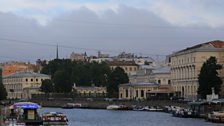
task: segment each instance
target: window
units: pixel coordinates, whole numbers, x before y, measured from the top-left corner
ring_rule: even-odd
[[[28,79],[26,79],[26,82],[28,82]]]
[[[129,70],[132,71],[132,67],[130,67]]]
[[[171,84],[171,80],[168,80],[168,84]]]
[[[126,88],[126,99],[128,96],[128,90]]]
[[[126,72],[127,71],[127,67],[125,67]]]
[[[124,98],[122,96],[122,92],[120,95],[121,98]]]
[[[31,82],[33,82],[33,79],[31,79]]]
[[[35,80],[38,81],[38,79]]]
[[[161,84],[161,80],[158,80],[158,84]]]
[[[141,90],[141,97],[144,97],[144,90]]]
[[[138,97],[138,90],[136,90],[136,97]]]

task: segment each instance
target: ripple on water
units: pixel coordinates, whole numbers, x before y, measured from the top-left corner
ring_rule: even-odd
[[[40,113],[52,111],[62,112],[66,114],[69,120],[69,126],[223,126],[223,124],[218,124],[207,122],[202,119],[182,118],[180,118],[172,117],[171,114],[164,113],[158,112],[145,112],[127,111],[123,111],[103,110],[81,109],[71,109],[51,108],[44,108],[40,110]]]

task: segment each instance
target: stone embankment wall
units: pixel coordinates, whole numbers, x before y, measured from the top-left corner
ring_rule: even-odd
[[[40,104],[41,106],[46,107],[61,107],[67,103],[81,103],[83,108],[101,109],[105,109],[108,105],[114,104],[119,105],[125,105],[130,107],[134,105],[141,106],[157,106],[164,107],[170,105],[183,107],[187,107],[187,105],[186,103],[182,103],[166,100],[162,100],[144,101],[90,101],[86,100],[86,101],[81,100],[77,100],[73,101],[74,100],[67,101],[59,100],[61,101],[51,100],[34,100],[31,102],[35,102]]]

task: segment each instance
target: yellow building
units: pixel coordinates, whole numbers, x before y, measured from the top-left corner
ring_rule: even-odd
[[[135,75],[139,69],[139,65],[138,65],[133,61],[111,61],[113,62],[109,62],[109,65],[112,70],[116,68],[117,67],[121,67],[125,72],[125,74],[126,72],[128,76],[133,75]]]
[[[171,85],[171,75],[170,66],[163,66],[161,67],[160,67],[152,71],[152,74],[150,76],[150,80],[152,80],[152,81],[157,83],[161,85]]]
[[[167,95],[172,94],[170,93],[174,94],[176,92],[172,89],[171,85],[163,85],[156,83],[129,83],[127,84],[123,84],[119,85],[119,97],[120,99],[135,100],[142,99],[140,100],[145,100],[149,98],[151,94],[162,94],[160,93]]]
[[[171,83],[175,90],[181,92],[181,96],[186,98],[195,99],[197,98],[198,82],[198,75],[200,72],[202,66],[205,61],[212,56],[216,57],[217,59],[217,63],[220,64],[224,65],[224,42],[222,41],[213,41],[205,43],[204,43],[188,48],[178,51],[168,56],[168,60],[170,64],[171,68]],[[224,81],[224,69],[223,69],[219,71],[220,78],[221,77]]]
[[[107,91],[106,87],[98,87],[94,86],[88,87],[76,87],[76,85],[73,89],[75,90],[80,97],[106,97],[107,93]]]
[[[119,85],[119,98],[124,99],[145,99],[147,98],[146,93],[152,91],[159,90],[159,84],[155,83],[130,83],[126,84],[123,84]]]
[[[10,99],[20,98],[24,99],[28,99],[31,98],[31,94],[38,93],[43,80],[48,79],[50,79],[50,76],[42,74],[30,72],[18,72],[4,77],[3,78],[3,83],[7,91],[8,95],[7,97]]]

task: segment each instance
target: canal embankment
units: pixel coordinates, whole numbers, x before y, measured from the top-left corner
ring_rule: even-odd
[[[89,99],[87,100],[32,100],[32,102],[35,102],[40,104],[41,106],[46,107],[61,107],[66,104],[69,103],[78,103],[82,105],[81,109],[82,108],[97,109],[107,109],[105,108],[109,105],[125,105],[129,107],[136,106],[159,106],[163,108],[163,107],[168,106],[178,106],[186,108],[188,105],[186,103],[182,103],[168,100],[161,100],[143,101],[111,101],[93,100]]]

